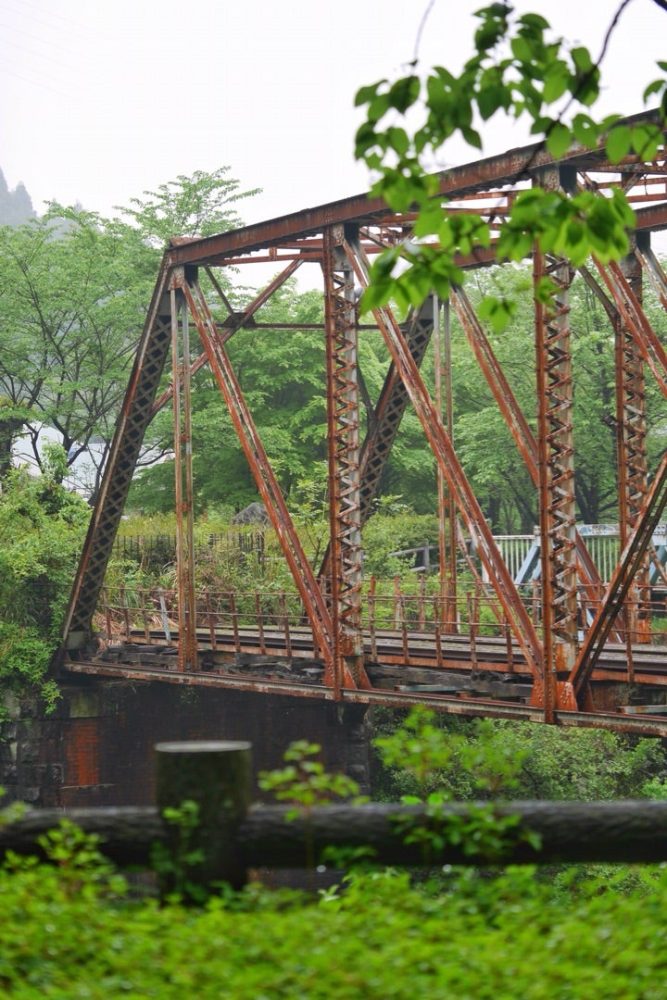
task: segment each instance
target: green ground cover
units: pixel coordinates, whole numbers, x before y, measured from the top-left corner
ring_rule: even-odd
[[[536,878],[531,870],[509,870],[497,879],[465,875],[446,891],[410,886],[408,876],[389,871],[358,876],[341,893],[330,892],[316,900],[252,889],[238,897],[220,896],[198,911],[172,904],[161,908],[153,901],[129,903],[116,894],[110,899],[108,883],[73,885],[53,869],[38,865],[18,873],[0,873],[0,987],[3,996],[17,998],[195,997],[258,1000],[265,998],[476,998],[508,998],[595,1000],[614,997],[662,1000],[667,994],[667,927],[664,916],[667,905],[667,872],[647,871],[642,885],[629,892],[615,892],[608,877],[565,891]]]

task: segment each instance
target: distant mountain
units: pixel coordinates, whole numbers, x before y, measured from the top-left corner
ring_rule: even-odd
[[[23,183],[19,183],[14,190],[10,191],[3,173],[0,168],[0,225],[16,226],[26,222],[36,215],[30,196]]]

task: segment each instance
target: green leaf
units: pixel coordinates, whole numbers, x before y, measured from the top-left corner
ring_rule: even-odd
[[[639,156],[645,160],[651,160],[655,158],[662,141],[662,132],[657,126],[649,124],[637,126],[632,129],[631,139],[632,147]]]
[[[418,237],[427,236],[437,232],[443,220],[443,210],[441,204],[437,201],[427,203],[420,211],[414,226],[414,234]]]
[[[512,39],[510,47],[515,58],[519,63],[531,63],[533,56],[533,51],[531,46],[525,38],[519,36]]]
[[[571,77],[566,65],[560,60],[551,66],[545,75],[542,96],[545,103],[549,104],[557,100],[567,91],[571,81]]]
[[[667,82],[663,79],[656,79],[649,84],[645,89],[643,93],[643,100],[645,104],[649,97],[655,93],[659,93]]]
[[[356,93],[354,101],[354,105],[357,106],[370,102],[376,95],[379,88],[388,81],[383,79],[374,84],[361,87]]]
[[[376,280],[370,285],[365,290],[360,301],[360,309],[362,313],[386,305],[391,298],[395,283],[392,279],[383,282]]]
[[[377,123],[386,113],[390,107],[390,100],[388,94],[378,94],[370,102],[367,113],[368,121],[372,123]]]
[[[582,145],[591,150],[596,147],[600,134],[599,126],[587,115],[583,114],[577,114],[573,120],[572,125],[572,129],[575,139]]]
[[[418,97],[420,92],[420,82],[418,77],[414,75],[399,79],[392,85],[388,93],[389,104],[403,115],[408,108],[414,104]]]
[[[570,53],[571,57],[578,72],[581,74],[587,73],[593,70],[594,64],[589,51],[586,47],[581,46],[573,48]]]
[[[482,142],[481,137],[476,130],[468,127],[462,127],[461,130],[462,136],[469,145],[477,149],[482,149]]]
[[[606,149],[607,155],[612,163],[617,163],[625,157],[630,150],[632,139],[631,129],[625,125],[617,125],[609,132],[606,142]]]
[[[548,305],[557,291],[557,287],[554,281],[548,277],[542,277],[534,284],[534,296],[535,300],[543,304]]]
[[[491,85],[479,91],[477,98],[477,104],[483,120],[487,120],[493,116],[500,107],[504,106],[505,98],[507,94],[507,90],[501,85]]]
[[[554,159],[558,159],[566,152],[570,145],[572,137],[569,129],[561,123],[556,123],[547,137],[546,142],[547,150]]]
[[[407,151],[409,146],[409,140],[406,132],[403,128],[391,126],[387,131],[386,134],[389,145],[400,157],[403,157]]]
[[[515,314],[517,309],[517,304],[513,300],[491,296],[486,296],[481,302],[478,308],[478,314],[480,318],[489,322],[495,333],[501,333],[506,329],[510,321]]]
[[[518,18],[518,23],[526,26],[538,31],[543,32],[549,30],[550,24],[545,18],[538,14],[534,13],[528,13]]]

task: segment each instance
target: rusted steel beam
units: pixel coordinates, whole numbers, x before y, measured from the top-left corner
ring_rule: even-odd
[[[585,283],[596,297],[607,315],[612,327],[620,321],[620,314],[617,307],[607,294],[588,267],[583,265],[578,268],[578,271]]]
[[[533,483],[537,483],[538,474],[537,465],[537,446],[535,438],[521,409],[471,303],[463,288],[455,288],[452,293],[451,302],[477,361],[519,451],[523,458]]]
[[[240,252],[248,253],[280,245],[287,241],[320,233],[331,224],[359,223],[363,225],[378,217],[387,218],[387,207],[382,199],[363,194],[333,202],[226,233],[191,241],[168,251],[171,264],[211,263]],[[438,195],[449,198],[459,197],[485,189],[515,183],[543,167],[558,163],[568,163],[585,168],[594,168],[598,162],[606,162],[603,142],[598,152],[591,152],[576,144],[557,160],[548,154],[542,143],[536,143],[447,170],[439,174]],[[658,111],[647,111],[623,120],[631,125],[651,122],[660,123]]]
[[[241,314],[234,313],[228,318],[229,322],[220,335],[224,344],[255,315],[254,314],[268,301],[275,292],[297,269],[301,263],[301,259],[292,262],[270,282],[268,286],[257,295]],[[156,400],[151,411],[151,419],[171,400],[174,389],[173,383]],[[207,360],[206,352],[202,352],[190,365],[190,374],[194,375],[206,364]],[[226,298],[216,280],[216,289],[226,303]]]
[[[464,472],[445,429],[407,346],[405,336],[388,309],[375,309],[374,315],[398,371],[414,407],[436,459],[446,479],[453,498],[464,520],[510,625],[535,676],[541,676],[542,662],[542,649],[537,635],[500,553],[478,502]],[[356,254],[350,246],[346,244],[346,251],[361,285],[364,289],[368,284],[367,262]]]
[[[378,493],[380,481],[409,401],[407,392],[393,361],[390,366],[374,412],[372,421],[363,445],[361,459],[362,472],[361,489],[361,510],[362,524],[367,521],[372,511],[372,503]],[[421,308],[413,313],[406,326],[406,338],[410,354],[418,368],[420,368],[433,332],[434,320],[432,300],[427,300]]]
[[[333,226],[325,231],[323,263],[326,335],[325,340],[327,381],[326,387],[330,546],[329,573],[329,597],[331,605],[336,691],[342,688],[345,664],[358,687],[365,678],[361,624],[362,569],[359,410],[357,311],[352,268],[343,250],[345,234],[343,226]],[[356,233],[347,233],[349,239],[356,240]]]
[[[548,270],[541,252],[534,255],[535,282],[541,281],[547,274],[560,285],[561,295],[556,301],[556,308],[547,312],[537,297],[535,301],[538,411],[538,489],[539,501],[543,632],[544,642],[544,690],[540,692],[547,722],[553,722],[560,675],[573,666],[576,653],[576,580],[574,576],[574,471],[572,467],[572,387],[566,293],[570,283],[566,263],[557,260]]]
[[[172,365],[174,441],[176,552],[179,639],[178,648],[178,665],[180,670],[191,670],[197,667],[196,611],[194,552],[194,518],[192,456],[191,397],[191,375],[188,313],[182,290],[185,282],[184,268],[175,268],[171,275],[170,290],[172,336]]]
[[[146,429],[151,419],[153,403],[169,349],[171,334],[170,302],[167,289],[168,271],[163,261],[157,280],[113,439],[100,490],[93,512],[73,586],[65,619],[63,634],[63,646],[69,650],[84,646],[90,635],[91,622],[96,606]]]
[[[577,601],[575,511],[572,419],[573,389],[568,299],[572,273],[568,263],[560,258],[547,259],[537,248],[534,253],[536,366],[538,405],[538,431],[537,435],[544,663],[544,691],[534,691],[535,703],[541,695],[546,721],[553,722],[560,687],[574,665],[577,652]],[[568,180],[557,167],[543,171],[537,180],[545,189],[558,190]],[[537,290],[546,277],[555,285],[555,292],[547,306]]]
[[[501,366],[467,295],[462,287],[453,290],[451,301],[484,376],[519,451],[523,458],[532,481],[538,488],[538,450],[537,441],[509,384]],[[575,543],[580,580],[586,589],[587,598],[598,601],[602,599],[604,588],[597,569],[579,532],[575,529]]]
[[[331,688],[320,685],[274,680],[261,680],[234,675],[207,673],[183,673],[172,671],[159,672],[151,668],[118,664],[101,664],[82,661],[66,661],[64,668],[68,673],[123,679],[147,683],[158,679],[163,683],[186,687],[238,690],[319,700],[333,700],[333,692]],[[487,698],[461,698],[429,692],[353,689],[342,691],[342,702],[405,708],[416,705],[425,705],[439,712],[468,717],[482,717],[501,718],[517,721],[543,722],[543,713],[541,709],[528,705],[512,702],[494,701]],[[656,716],[631,716],[620,713],[556,710],[555,721],[559,726],[594,728],[667,738],[667,718]]]
[[[456,622],[448,620],[445,610],[450,606],[456,609],[457,591],[457,518],[456,511],[447,483],[438,465],[436,482],[438,517],[439,588],[440,603],[439,616],[446,633],[456,632]],[[450,303],[447,299],[441,305],[434,295],[434,310],[435,314],[433,343],[434,365],[434,401],[453,444],[454,416],[451,343],[451,318]]]
[[[636,256],[640,262],[643,269],[648,276],[655,291],[659,298],[664,309],[667,310],[667,276],[660,262],[653,251],[650,246],[650,234],[645,234],[649,239],[640,240],[635,251]]]
[[[258,434],[243,394],[196,278],[187,281],[183,290],[215,378],[227,404],[230,415],[259,491],[264,503],[307,613],[317,645],[321,648],[326,667],[326,682],[333,686],[335,682],[332,650],[333,632],[331,617],[300,542],[265,450]],[[343,682],[353,685],[353,678],[346,674]]]
[[[664,203],[640,209],[635,210],[635,230],[639,232],[656,231],[667,229],[667,202]]]
[[[389,367],[378,401],[369,419],[368,430],[361,450],[360,467],[361,525],[365,524],[372,513],[374,500],[377,495],[382,475],[389,457],[404,414],[409,401],[407,392],[393,362]],[[421,366],[433,329],[433,314],[432,303],[429,298],[419,310],[413,312],[407,323],[406,337],[411,354],[417,366]],[[322,580],[329,572],[330,547],[326,549],[317,578]]]
[[[620,319],[614,326],[615,340],[615,370],[616,414],[619,496],[619,530],[621,550],[625,548],[630,532],[634,528],[643,506],[648,487],[647,471],[644,361],[631,332]],[[629,600],[624,613],[626,627],[630,632],[629,640],[647,641],[650,622],[646,607],[650,596],[648,572],[648,559],[645,559],[630,588]],[[620,269],[638,304],[642,301],[641,265],[636,256],[632,254],[621,262]]]
[[[568,680],[581,707],[588,682],[605,644],[615,618],[621,610],[636,574],[640,570],[644,557],[667,502],[667,453],[662,459],[644,502],[643,508],[629,537],[606,593],[605,598],[582,644],[577,661]]]
[[[594,259],[595,266],[603,281],[628,330],[632,335],[642,356],[649,366],[664,395],[667,396],[667,353],[652,327],[633,291],[619,266],[613,262],[604,266],[600,261]]]

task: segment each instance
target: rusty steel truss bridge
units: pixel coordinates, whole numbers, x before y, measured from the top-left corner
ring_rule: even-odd
[[[603,582],[576,525],[574,486],[573,370],[568,295],[576,270],[567,260],[533,252],[535,280],[548,273],[559,287],[553,307],[534,306],[535,414],[523,413],[464,288],[456,288],[448,304],[430,298],[401,323],[389,307],[374,309],[373,318],[392,358],[383,387],[362,435],[358,357],[358,294],[368,284],[369,262],[377,253],[410,237],[415,216],[392,213],[380,199],[364,194],[207,238],[173,238],[163,257],[71,596],[58,668],[61,672],[246,690],[398,707],[424,702],[444,712],[595,726],[667,736],[667,646],[657,643],[648,577],[653,538],[667,500],[667,454],[653,471],[647,463],[645,400],[648,379],[667,395],[667,353],[644,311],[642,291],[648,282],[667,311],[667,277],[651,246],[651,234],[667,228],[667,166],[664,145],[650,163],[633,156],[611,165],[602,149],[591,151],[575,146],[558,161],[536,144],[441,172],[438,193],[450,212],[477,212],[494,224],[506,215],[517,192],[533,184],[567,190],[624,191],[637,214],[631,253],[619,263],[604,264],[594,258],[578,270],[608,315],[615,346],[615,400],[620,558],[608,584]],[[321,379],[327,410],[329,545],[321,566],[313,568],[306,555],[228,354],[227,343],[244,328],[277,330],[289,338],[292,324],[262,323],[263,304],[301,267],[317,268],[323,279],[325,367]],[[192,376],[207,364],[218,386],[293,579],[295,593],[270,608],[261,596],[200,594],[195,587],[191,410]],[[535,487],[539,510],[541,573],[539,592],[526,596],[511,577],[453,444],[448,331],[451,313],[457,316]],[[405,410],[415,411],[437,464],[440,562],[439,596],[393,594],[389,604],[363,576],[361,536]],[[105,574],[147,426],[158,411],[169,404],[174,418],[178,590],[169,608],[155,594],[121,600],[105,591]],[[223,289],[221,269],[259,263],[275,264],[276,275],[242,312],[235,311]],[[435,393],[431,395],[419,370],[427,349],[436,340]],[[473,595],[457,594],[456,561],[465,558],[475,581]],[[496,263],[492,246],[459,261],[466,270]],[[189,333],[194,325],[202,354],[193,357]],[[460,546],[462,534],[472,541],[474,560]]]

